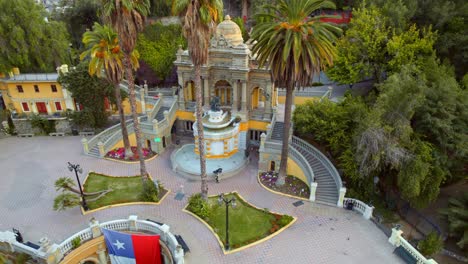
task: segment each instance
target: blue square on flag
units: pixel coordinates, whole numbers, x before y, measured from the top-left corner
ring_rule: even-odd
[[[159,239],[159,235],[145,235],[133,234],[118,232],[106,229],[102,229],[110,258],[112,264],[162,264],[161,257]]]

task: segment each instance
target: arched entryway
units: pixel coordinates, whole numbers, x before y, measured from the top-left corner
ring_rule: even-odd
[[[252,90],[251,97],[251,109],[254,110],[252,109],[264,108],[265,106],[265,102],[266,100],[264,95],[264,91],[262,88],[256,87]]]
[[[216,96],[220,99],[220,105],[223,106],[231,106],[233,101],[232,98],[233,98],[232,93],[232,88],[230,84],[230,83],[225,80],[221,80],[217,82],[216,82],[214,91]]]
[[[270,171],[275,171],[276,166],[274,165],[276,165],[275,161],[271,161],[270,164]]]
[[[184,96],[186,99],[186,101],[194,101],[196,100],[195,93],[195,89],[194,82],[192,81],[188,81],[186,84],[184,91]]]

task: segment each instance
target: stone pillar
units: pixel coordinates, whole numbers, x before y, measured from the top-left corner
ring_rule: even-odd
[[[241,111],[243,112],[247,112],[247,85],[246,81],[242,81],[242,94],[241,107]]]
[[[263,151],[264,149],[264,147],[266,139],[266,134],[264,133],[263,132],[260,136],[260,150]]]
[[[311,201],[315,201],[316,199],[316,191],[318,184],[317,182],[312,182],[310,186],[310,196],[309,200]]]
[[[343,207],[344,198],[346,193],[346,189],[345,187],[341,187],[339,191],[339,198],[337,203],[337,207]]]
[[[92,232],[92,237],[93,239],[98,237],[102,235],[100,227],[99,221],[97,221],[94,217],[90,219],[89,224],[90,228]]]
[[[238,109],[238,82],[237,80],[233,82],[234,86],[233,87],[233,99],[232,110],[233,114],[237,113]]]
[[[144,84],[143,87],[145,96],[148,96],[148,89],[147,80],[144,80]]]
[[[168,235],[169,237],[168,233],[170,232],[170,226],[169,226],[165,224],[164,224],[160,226],[160,230],[162,231],[161,238],[161,240],[165,242],[166,244],[168,241]]]
[[[109,263],[107,261],[106,251],[105,249],[101,249],[96,252],[98,255],[99,264],[105,264]]]
[[[102,158],[106,155],[104,147],[104,142],[103,144],[100,140],[97,144],[100,156]]]
[[[184,86],[185,85],[183,77],[181,76],[182,74],[181,72],[178,77],[179,87],[179,91],[178,93],[179,99],[178,103],[180,111],[181,110],[185,110]]]
[[[173,253],[174,261],[175,259],[175,264],[184,264],[184,252],[181,246],[179,244],[176,248],[175,252],[171,252]]]
[[[154,119],[151,121],[153,125],[153,131],[157,131],[158,129],[158,121],[155,119]]]
[[[34,114],[38,114],[37,106],[35,102],[31,102],[31,107]]]
[[[210,102],[210,96],[209,81],[207,77],[206,76],[203,80],[204,98],[204,104],[205,108],[209,108]]]
[[[139,92],[140,92],[140,96],[141,110],[142,114],[145,114],[146,112],[146,107],[145,96],[145,92],[144,88],[141,88]]]
[[[372,217],[373,213],[374,206],[370,206],[366,205],[366,208],[364,214],[363,212],[363,217],[368,220]]]
[[[39,245],[40,245],[39,251],[44,252],[46,256],[45,259],[47,264],[58,264],[63,257],[63,256],[58,245],[56,244],[50,244],[50,240],[46,237],[42,237],[39,241]]]
[[[401,236],[403,232],[403,231],[398,228],[394,227],[396,228],[392,228],[392,233],[389,239],[388,240],[389,243],[396,247],[398,247],[400,244]]]
[[[52,115],[52,110],[51,109],[50,102],[46,102],[45,104],[46,104],[47,113],[48,115]]]
[[[136,215],[130,215],[128,219],[129,223],[129,227],[130,231],[136,231],[138,230],[137,226],[137,222],[138,216]]]
[[[89,151],[88,140],[86,138],[82,138],[81,141],[81,142],[83,146],[84,153],[87,154]]]
[[[267,83],[266,88],[265,105],[264,120],[270,120],[272,111],[272,85],[271,83]]]

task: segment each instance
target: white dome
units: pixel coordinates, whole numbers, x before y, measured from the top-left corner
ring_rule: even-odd
[[[239,27],[236,23],[232,21],[229,15],[226,15],[225,20],[219,24],[218,25],[216,31],[216,38],[218,39],[222,36],[227,40],[234,46],[236,46],[243,43],[242,33]]]

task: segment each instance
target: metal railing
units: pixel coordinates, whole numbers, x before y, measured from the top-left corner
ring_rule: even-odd
[[[106,153],[111,150],[113,146],[123,138],[122,135],[121,129],[119,129],[110,137],[104,142],[103,141],[104,147],[105,153]],[[133,122],[131,122],[126,125],[128,134],[130,134],[134,132],[134,129]]]
[[[295,149],[290,147],[289,150],[289,154],[291,158],[295,161],[302,170],[308,181],[309,187],[314,181],[315,177],[312,168],[311,168],[309,163],[306,158]]]
[[[292,139],[292,145],[296,145],[302,148],[307,151],[317,159],[330,173],[335,181],[337,188],[338,192],[339,192],[342,185],[343,187],[341,178],[338,172],[334,166],[328,158],[320,151],[305,141],[297,137],[293,136]]]
[[[276,122],[276,113],[273,113],[272,119],[270,124],[270,128],[266,131],[267,133],[266,141],[267,140],[271,140],[272,133]]]

